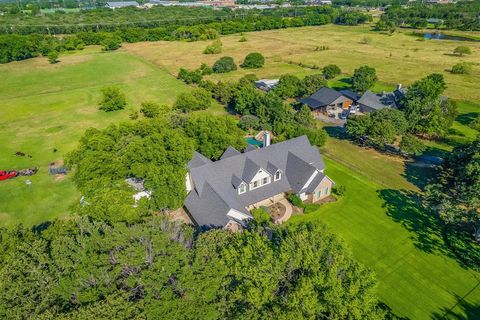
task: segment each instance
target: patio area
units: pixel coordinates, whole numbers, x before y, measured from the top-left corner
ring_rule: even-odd
[[[267,209],[269,213],[271,218],[275,224],[280,224],[288,220],[291,216],[293,211],[293,207],[287,199],[283,198],[282,200],[278,201],[267,207]]]

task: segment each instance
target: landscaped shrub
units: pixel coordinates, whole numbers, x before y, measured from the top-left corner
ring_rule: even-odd
[[[105,87],[101,90],[103,94],[103,98],[99,104],[100,105],[99,109],[107,112],[119,110],[124,109],[126,105],[126,99],[125,95],[121,92],[119,88],[115,87]]]
[[[158,117],[161,113],[161,108],[159,104],[152,102],[143,102],[141,105],[140,111],[143,115],[144,117],[149,118],[153,118]]]
[[[187,84],[191,84],[193,83],[198,84],[202,79],[202,72],[199,70],[192,71],[182,68],[180,68],[177,78],[182,80]]]
[[[239,40],[239,42],[246,42],[247,40],[248,39],[244,36],[242,36]]]
[[[454,65],[451,70],[451,73],[456,74],[469,74],[472,72],[472,68],[471,64],[464,62],[462,62]]]
[[[211,106],[212,99],[210,93],[203,89],[197,89],[191,92],[179,94],[175,103],[174,107],[184,112],[194,111],[199,110],[204,110]]]
[[[246,56],[242,65],[241,64],[242,68],[260,68],[264,66],[265,60],[262,54],[255,52],[251,53],[250,53]]]
[[[213,73],[213,68],[208,65],[204,63],[202,63],[199,69],[197,69],[201,74],[202,75],[209,75]]]
[[[287,196],[287,198],[293,205],[297,207],[302,208],[304,207],[304,203],[303,202],[300,198],[300,197],[295,194],[291,194]]]
[[[102,49],[105,51],[111,51],[116,50],[121,47],[122,41],[123,40],[119,37],[114,35],[109,35],[105,37],[105,38],[102,42]]]
[[[48,60],[51,64],[54,64],[60,61],[58,59],[59,55],[57,51],[52,51],[50,52],[49,52],[47,56]]]
[[[343,196],[344,195],[346,191],[346,187],[343,185],[340,185],[336,186],[332,189],[333,193],[339,196]]]
[[[271,225],[271,218],[268,212],[268,209],[264,207],[260,207],[262,208],[257,208],[252,210],[251,213],[254,219],[253,218],[250,222],[255,224],[259,226],[267,226]]]
[[[137,120],[139,116],[139,111],[135,109],[132,108],[130,111],[129,115],[129,119],[133,120]]]
[[[235,63],[233,58],[228,56],[226,56],[221,58],[215,62],[212,68],[214,73],[226,73],[237,70],[237,67]]]
[[[211,44],[206,47],[203,53],[206,54],[216,54],[221,53],[222,49],[222,44],[220,40],[216,40]]]

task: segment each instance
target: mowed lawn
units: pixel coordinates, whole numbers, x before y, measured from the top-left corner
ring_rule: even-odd
[[[29,167],[40,167],[38,174],[29,178],[32,185],[26,186],[26,178],[16,178],[12,180],[0,182],[0,225],[10,225],[21,222],[27,225],[33,225],[68,213],[70,205],[78,199],[79,195],[70,179],[50,176],[47,171],[50,162],[61,161],[66,153],[74,149],[86,129],[91,127],[102,128],[112,123],[127,120],[131,107],[138,109],[141,102],[147,100],[172,104],[179,93],[190,89],[163,69],[125,51],[102,53],[99,48],[89,48],[82,52],[60,56],[61,63],[50,65],[45,58],[40,58],[0,65],[0,77],[2,81],[0,88],[0,170],[22,169]],[[126,94],[129,106],[123,111],[107,113],[98,110],[98,103],[101,97],[100,89],[107,85],[117,85]],[[15,156],[17,151],[23,152],[32,158]]]
[[[294,216],[289,223],[297,223],[306,221],[326,223],[333,232],[344,240],[352,249],[355,258],[362,263],[374,270],[379,281],[379,295],[381,300],[390,306],[397,315],[417,319],[480,319],[480,273],[464,269],[447,253],[433,218],[420,210],[410,191],[397,189],[393,187],[409,184],[400,174],[395,177],[391,174],[387,180],[382,176],[391,168],[393,173],[398,172],[396,165],[385,165],[382,171],[375,173],[371,170],[361,174],[326,156],[327,173],[337,184],[347,186],[346,194],[337,202],[323,205],[317,212],[305,215]],[[371,180],[383,180],[386,184],[379,184]],[[381,163],[372,158],[374,167]],[[385,157],[378,154],[377,160]],[[369,165],[359,163],[363,168]],[[417,189],[412,185],[411,190]],[[358,147],[352,147],[351,151]]]

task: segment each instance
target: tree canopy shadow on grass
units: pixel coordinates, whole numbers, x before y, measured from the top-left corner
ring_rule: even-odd
[[[468,113],[459,114],[455,120],[463,125],[468,125],[479,116],[480,116],[480,112],[470,112]]]
[[[436,170],[434,166],[424,163],[420,162],[405,162],[404,167],[404,171],[403,176],[406,180],[410,182],[419,188],[419,189],[424,190],[426,186],[430,183],[435,176]]]
[[[467,296],[475,290],[479,290],[480,289],[479,285],[480,281],[473,289],[468,292],[465,296],[461,297],[456,294],[454,294],[456,298],[457,302],[455,305],[450,308],[442,308],[440,312],[436,312],[432,314],[431,318],[435,320],[445,320],[449,319],[464,320],[480,320],[480,304],[475,304],[468,302],[464,300]]]
[[[441,223],[437,217],[423,206],[420,195],[416,192],[404,190],[385,189],[378,191],[379,196],[384,202],[383,206],[387,211],[387,215],[391,217],[394,221],[402,224],[407,230],[412,232],[412,239],[416,247],[427,253],[437,253],[453,256],[442,238],[442,227]]]
[[[328,135],[330,137],[339,139],[352,141],[349,136],[344,127],[334,126],[324,126],[324,129]]]

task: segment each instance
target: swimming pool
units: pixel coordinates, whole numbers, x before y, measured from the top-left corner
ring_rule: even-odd
[[[263,143],[260,141],[255,140],[253,137],[248,137],[250,138],[245,138],[246,142],[249,144],[259,147],[259,148],[262,147]]]

